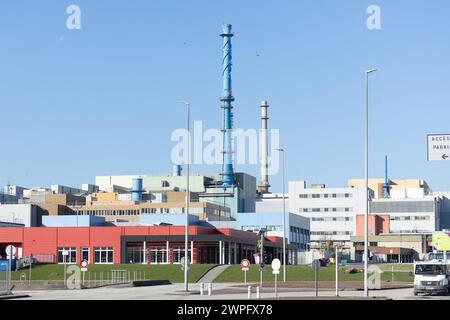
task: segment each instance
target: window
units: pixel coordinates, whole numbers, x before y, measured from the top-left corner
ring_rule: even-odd
[[[58,247],[58,263],[64,263],[75,264],[77,259],[76,260],[77,256],[76,247]],[[63,255],[63,252],[67,252],[68,253],[67,255]]]
[[[177,264],[181,263],[181,258],[184,257],[185,253],[185,247],[174,247],[173,249],[173,253],[172,258],[173,256],[173,261],[171,261],[175,264]],[[188,256],[190,260],[191,251],[191,248],[189,246],[188,251]]]
[[[112,264],[113,262],[114,251],[112,247],[95,247],[94,250],[94,262],[100,264]]]
[[[157,246],[159,247],[151,247],[150,252],[150,261],[152,264],[163,263],[167,263],[167,252],[166,247],[162,246]]]
[[[90,262],[89,249],[89,247],[82,247],[81,250],[81,260],[88,260],[86,261]]]
[[[335,198],[338,196],[336,194],[332,194],[332,197]]]

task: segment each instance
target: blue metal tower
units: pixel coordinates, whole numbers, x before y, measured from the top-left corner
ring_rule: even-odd
[[[232,146],[233,113],[232,113],[234,97],[232,95],[232,81],[231,77],[232,61],[232,50],[231,39],[234,35],[231,31],[232,27],[230,24],[224,24],[222,33],[220,35],[223,39],[223,69],[222,73],[223,83],[223,95],[221,99],[223,112],[223,130],[222,128],[223,135],[223,163],[222,176],[223,186],[232,186],[234,183],[234,179],[232,157],[233,153]]]

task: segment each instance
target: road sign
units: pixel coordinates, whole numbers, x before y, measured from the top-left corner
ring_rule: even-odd
[[[318,259],[314,259],[316,260],[313,260],[312,264],[312,268],[314,271],[318,271],[320,267],[320,261]]]
[[[249,270],[248,269],[250,265],[250,261],[247,259],[243,259],[241,262],[241,266],[243,270],[245,269]]]
[[[450,134],[431,134],[427,136],[427,161],[441,161],[450,160]]]
[[[82,260],[80,264],[81,266],[81,270],[82,272],[86,272],[87,271],[88,261],[86,260]]]
[[[6,248],[6,254],[11,257],[15,255],[16,253],[16,247],[12,245],[8,245]]]
[[[63,256],[68,256],[69,254],[70,253],[66,250],[63,250],[62,253]]]
[[[260,257],[258,253],[256,253],[253,255],[255,260],[255,264],[259,264],[260,262]]]
[[[281,266],[281,261],[277,258],[273,260],[271,265],[272,267],[272,271],[273,269],[272,273],[275,274],[279,274],[279,270]]]

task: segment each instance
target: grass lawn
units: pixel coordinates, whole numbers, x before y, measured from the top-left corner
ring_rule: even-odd
[[[309,265],[298,265],[294,266],[286,266],[287,272],[287,281],[314,281],[314,273],[312,269]],[[233,265],[224,271],[214,282],[244,282],[244,273],[242,270],[240,265]],[[329,266],[327,267],[321,267],[319,271],[319,281],[335,281],[335,266]],[[339,273],[340,281],[363,281],[363,273],[348,274],[342,268]],[[247,282],[258,282],[260,276],[258,266],[252,265],[247,273]],[[413,279],[408,272],[394,272],[394,281],[412,281]],[[263,274],[263,278],[264,282],[274,282],[274,277],[270,265],[267,265]],[[392,273],[385,271],[381,276],[382,281],[391,281]],[[282,277],[282,269],[281,267],[279,278],[280,280]]]
[[[88,277],[88,273],[91,272],[91,279],[94,279],[94,271],[96,274],[96,278],[100,280],[100,272],[103,272],[103,278],[106,279],[106,272],[113,270],[125,270],[130,271],[132,280],[134,271],[141,272],[141,276],[144,277],[144,272],[147,280],[168,280],[174,283],[182,283],[184,280],[184,273],[181,269],[181,265],[152,265],[124,264],[122,265],[90,265],[85,276]],[[58,265],[37,265],[32,268],[32,280],[64,280],[64,265]],[[195,282],[214,265],[191,265],[189,271],[189,282]],[[29,269],[23,269],[18,271],[12,272],[12,280],[20,280],[22,275],[25,274],[27,281],[29,278]]]
[[[394,268],[394,272],[397,271],[404,271],[406,272],[413,271],[414,266],[415,265],[411,263],[405,264],[393,264],[387,263],[389,264],[379,264],[380,269],[384,271],[391,271],[392,269],[392,265]]]

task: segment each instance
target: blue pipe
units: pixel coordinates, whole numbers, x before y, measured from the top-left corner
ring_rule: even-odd
[[[389,198],[389,190],[388,173],[388,158],[386,154],[385,159],[385,177],[384,194],[384,198]]]
[[[221,99],[224,112],[223,136],[223,145],[224,163],[222,177],[224,187],[225,186],[232,186],[234,181],[233,176],[233,171],[232,156],[233,152],[232,147],[232,133],[233,125],[232,121],[233,115],[232,110],[233,108],[232,103],[235,99],[232,95],[232,81],[231,77],[232,63],[232,50],[231,39],[234,35],[231,31],[232,26],[229,24],[223,24],[223,32],[219,35],[223,37],[223,69],[222,73],[223,81],[223,95]]]

